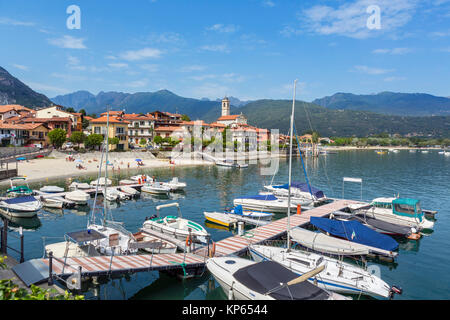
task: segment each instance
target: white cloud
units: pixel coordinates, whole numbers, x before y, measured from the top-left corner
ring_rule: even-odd
[[[391,76],[393,77],[388,77],[384,79],[385,82],[389,82],[398,81],[406,80],[406,78],[405,77],[401,77]]]
[[[405,54],[413,51],[412,50],[411,48],[394,48],[392,49],[377,49],[373,51],[373,53],[378,54],[383,54],[400,55]]]
[[[121,58],[128,61],[132,61],[141,60],[149,58],[158,58],[162,55],[162,51],[158,49],[152,48],[143,48],[143,49],[131,51],[127,51],[119,56],[121,57]]]
[[[124,63],[111,63],[107,65],[113,68],[127,68],[128,66],[128,64]]]
[[[362,65],[358,65],[357,67],[356,65],[352,71],[355,71],[371,75],[376,75],[385,74],[394,71],[394,70],[385,69],[377,68],[370,67]]]
[[[214,52],[221,52],[228,53],[230,52],[226,44],[222,44],[220,45],[205,45],[201,47],[202,50]]]
[[[8,18],[2,17],[0,17],[0,24],[6,25],[19,26],[33,26],[36,24],[32,22],[20,21]]]
[[[26,71],[30,70],[29,69],[28,67],[23,65],[17,64],[13,64],[14,67],[21,70]]]
[[[297,29],[290,27],[286,27],[282,32],[284,35],[297,34],[304,32],[314,33],[324,35],[339,35],[354,38],[364,39],[382,32],[392,31],[405,25],[410,21],[417,7],[418,0],[398,0],[394,1],[388,0],[357,0],[352,3],[345,3],[336,8],[323,5],[316,5],[303,11],[298,15],[303,29]],[[367,28],[367,19],[372,15],[365,11],[371,5],[378,5],[381,10],[381,30],[371,30]]]
[[[275,3],[273,1],[269,0],[264,0],[263,2],[262,0],[262,5],[265,7],[274,7],[275,5]]]
[[[51,44],[61,48],[76,49],[86,49],[86,47],[83,43],[85,39],[81,38],[77,38],[70,36],[66,35],[61,38],[52,39],[48,39],[48,42]]]
[[[212,26],[205,29],[209,31],[215,31],[221,33],[232,33],[236,32],[239,28],[238,26],[232,25],[231,25],[216,24]]]
[[[140,80],[136,80],[125,84],[125,86],[135,88],[139,88],[147,86],[148,82],[148,80],[147,79],[144,79]]]
[[[66,94],[70,92],[69,90],[62,88],[44,84],[40,83],[30,82],[28,82],[28,86],[34,90],[39,92],[43,92],[47,95],[60,94]]]
[[[447,31],[438,31],[430,33],[431,36],[434,37],[446,37],[450,36],[450,30],[445,30]],[[449,15],[450,17],[450,12]]]
[[[187,72],[202,71],[206,69],[206,67],[205,66],[197,65],[191,65],[189,66],[185,66],[180,69],[181,72]]]
[[[157,72],[159,68],[159,66],[155,64],[143,64],[145,65],[141,65],[140,68],[149,72]]]

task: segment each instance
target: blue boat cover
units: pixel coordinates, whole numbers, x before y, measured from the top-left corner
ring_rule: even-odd
[[[5,203],[10,204],[15,204],[28,202],[32,202],[37,201],[35,197],[31,196],[25,196],[21,197],[18,197],[5,200],[4,201]]]
[[[242,205],[239,205],[235,207],[234,210],[234,214],[242,215],[243,214]]]
[[[237,199],[247,199],[264,200],[270,200],[268,201],[279,200],[273,195],[258,195],[254,196],[248,196],[236,198]]]
[[[306,183],[296,182],[292,182],[291,185],[291,187],[297,188],[301,190],[303,192],[310,192],[307,184]],[[310,186],[312,194],[317,198],[321,198],[324,197],[324,192],[312,186]],[[276,188],[280,188],[287,189],[289,188],[289,184],[287,182],[286,184],[275,186],[273,187]]]
[[[395,240],[388,236],[377,232],[367,227],[356,221],[341,221],[324,218],[315,217],[311,217],[310,222],[316,227],[326,231],[335,236],[344,238],[350,241],[370,246],[390,251],[394,251],[398,248],[398,244]]]

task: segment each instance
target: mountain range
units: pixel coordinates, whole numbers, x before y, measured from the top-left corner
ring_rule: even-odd
[[[321,135],[334,136],[364,136],[374,133],[384,132],[405,134],[414,133],[419,135],[450,136],[450,98],[442,97],[419,93],[403,93],[383,92],[378,94],[366,95],[356,95],[348,93],[340,93],[310,102],[297,101],[296,124],[298,133],[310,130],[317,130]],[[39,108],[54,104],[73,108],[78,111],[83,108],[88,114],[99,114],[105,111],[107,106],[117,110],[124,110],[128,113],[144,113],[157,110],[188,115],[193,120],[202,119],[208,122],[216,121],[221,114],[221,100],[197,99],[181,97],[167,90],[152,92],[127,93],[119,92],[101,92],[95,95],[87,91],[79,91],[49,99],[45,96],[34,91],[19,80],[0,67],[0,104],[19,104],[32,108]],[[231,114],[243,113],[248,119],[250,124],[267,129],[280,129],[284,134],[288,132],[292,100],[270,100],[242,101],[234,97],[229,97],[231,104]]]
[[[51,105],[52,103],[45,95],[37,93],[18,79],[14,77],[7,71],[4,68],[0,67],[0,105],[11,104],[17,104],[32,108],[41,107],[45,107]]]
[[[381,93],[368,95],[357,95],[349,93],[339,93],[319,99],[314,100],[313,103],[330,109],[345,109],[367,111],[386,114],[401,115],[427,116],[434,115],[450,115],[450,99],[447,97],[439,97],[428,94],[420,93],[406,93],[382,92]]]

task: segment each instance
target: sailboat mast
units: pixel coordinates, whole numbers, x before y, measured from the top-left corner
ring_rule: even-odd
[[[106,137],[106,146],[105,157],[106,161],[105,166],[105,179],[104,183],[103,200],[104,207],[103,222],[104,227],[106,224],[106,212],[107,214],[106,197],[107,182],[108,172],[108,162],[109,136],[109,108],[107,108],[107,118]]]
[[[295,80],[294,83],[294,91],[293,98],[292,111],[290,127],[290,143],[289,164],[289,169],[288,190],[288,209],[287,230],[287,250],[291,249],[290,248],[290,220],[291,198],[291,182],[292,164],[292,160],[293,138],[293,132],[294,116],[295,108],[296,90],[296,86],[297,80]]]

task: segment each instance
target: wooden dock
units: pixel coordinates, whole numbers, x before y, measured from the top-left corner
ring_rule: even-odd
[[[134,272],[143,272],[157,270],[180,270],[204,268],[209,255],[208,249],[212,249],[212,246],[195,249],[190,253],[156,254],[116,256],[106,256],[71,258],[67,258],[65,266],[60,259],[52,259],[52,272],[59,277],[67,277],[79,273],[79,267],[82,267],[80,276],[84,277],[115,274],[122,274]],[[238,255],[244,253],[250,244],[255,244],[280,237],[286,233],[288,218],[286,217],[247,231],[242,236],[238,235],[218,241],[214,244],[216,256]],[[49,280],[49,259],[42,258],[27,261],[14,267],[13,270],[22,281],[28,285]],[[351,200],[338,200],[331,203],[305,211],[300,214],[294,214],[290,216],[290,228],[300,227],[309,223],[310,217],[325,217],[335,211],[340,210],[355,202]]]
[[[245,252],[250,244],[255,244],[281,237],[287,230],[287,226],[288,218],[286,217],[272,222],[263,226],[258,227],[245,232],[242,236],[238,235],[221,240],[215,243],[215,256],[238,255]],[[338,200],[328,204],[324,205],[302,212],[300,215],[296,214],[291,214],[290,219],[290,227],[293,228],[303,226],[310,222],[310,217],[325,217],[335,211],[340,210],[355,202],[351,200]],[[206,255],[205,248],[202,248],[194,252],[202,256]]]

